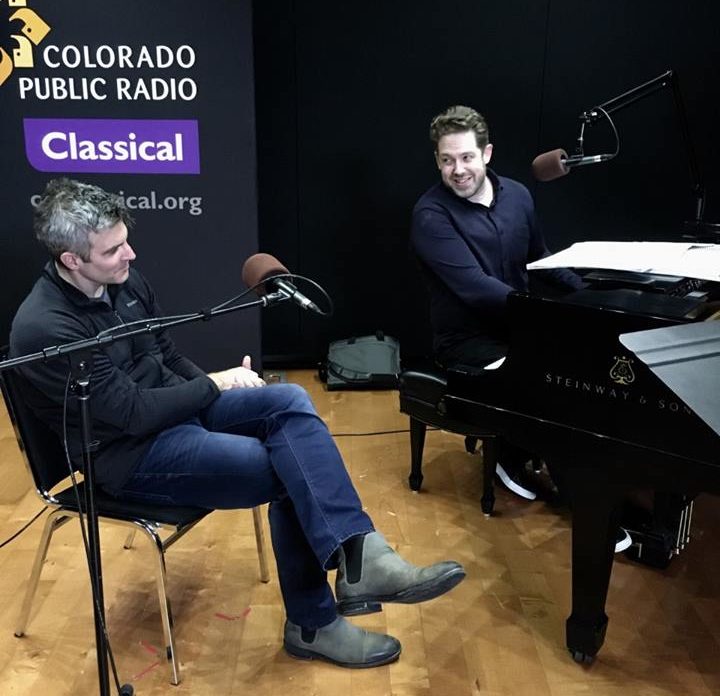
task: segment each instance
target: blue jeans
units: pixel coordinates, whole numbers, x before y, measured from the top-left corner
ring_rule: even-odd
[[[167,504],[199,506],[214,509],[247,508],[270,502],[269,519],[281,590],[289,620],[308,629],[328,625],[336,617],[335,600],[327,581],[326,570],[336,567],[336,550],[345,539],[373,530],[326,425],[318,416],[306,391],[297,385],[278,384],[257,388],[241,388],[225,391],[195,418],[161,432],[133,474],[117,494],[123,498]]]

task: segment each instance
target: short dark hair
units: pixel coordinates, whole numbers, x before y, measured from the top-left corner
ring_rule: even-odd
[[[100,187],[65,178],[60,178],[49,181],[35,210],[34,227],[36,236],[47,248],[53,258],[57,260],[63,252],[71,251],[87,262],[90,252],[90,233],[96,233],[112,227],[123,221],[129,229],[133,221],[121,196],[107,192]]]
[[[482,149],[489,143],[489,132],[487,122],[481,114],[472,108],[461,105],[454,105],[434,117],[430,126],[430,138],[436,150],[440,139],[447,134],[470,131],[474,132],[477,146]]]

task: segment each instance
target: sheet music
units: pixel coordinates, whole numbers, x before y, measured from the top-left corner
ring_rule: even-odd
[[[527,269],[572,268],[600,268],[688,277],[716,281],[720,281],[720,245],[708,244],[664,242],[579,242],[560,252],[529,264]]]

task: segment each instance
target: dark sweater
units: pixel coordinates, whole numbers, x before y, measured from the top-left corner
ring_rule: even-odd
[[[194,416],[218,396],[219,390],[203,371],[179,353],[165,331],[108,343],[92,351],[93,365],[90,387],[93,439],[99,442],[94,458],[97,483],[110,490],[121,487],[160,431]],[[53,262],[49,262],[28,296],[21,305],[13,321],[10,339],[10,356],[18,356],[96,336],[102,331],[141,319],[162,316],[151,288],[142,275],[133,269],[124,284],[108,286],[109,305],[104,299],[91,299],[59,277]],[[62,438],[62,411],[69,367],[66,358],[57,358],[25,365],[19,369],[35,389],[29,389],[28,402],[37,415]],[[72,458],[79,466],[81,457],[78,402],[71,392],[68,402],[68,442]]]
[[[506,341],[509,334],[505,315],[506,299],[511,291],[528,291],[527,264],[550,254],[540,229],[530,194],[522,184],[487,170],[494,187],[494,199],[490,206],[471,202],[458,196],[440,182],[431,188],[417,201],[412,214],[411,247],[421,263],[430,291],[431,322],[434,336],[434,349],[438,354],[468,339],[485,337],[492,340]],[[581,279],[571,272],[562,269],[544,274],[546,281],[569,288],[582,287]]]

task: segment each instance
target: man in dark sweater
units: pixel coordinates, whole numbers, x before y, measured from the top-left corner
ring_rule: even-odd
[[[421,196],[414,208],[412,218],[411,245],[420,263],[430,290],[431,314],[435,356],[441,366],[450,367],[460,364],[483,367],[503,357],[507,353],[509,332],[505,308],[509,292],[528,290],[527,264],[549,254],[538,223],[532,199],[527,189],[518,182],[498,175],[488,167],[493,151],[485,120],[477,111],[465,106],[451,106],[432,120],[430,134],[442,180]],[[519,477],[527,456],[502,443],[498,473],[503,483],[515,493],[529,499],[535,498],[535,492]],[[569,290],[581,287],[582,283],[576,275],[566,270],[546,272],[544,279]]]
[[[210,508],[245,508],[269,502],[270,527],[286,614],[284,648],[295,657],[326,660],[345,667],[371,667],[397,660],[401,649],[398,639],[356,627],[341,616],[379,611],[381,602],[415,603],[439,596],[464,579],[464,568],[451,560],[420,569],[404,561],[387,544],[364,511],[329,432],[303,389],[290,383],[266,386],[245,356],[241,366],[208,375],[181,354],[165,331],[109,342],[93,350],[91,393],[97,483],[117,498]],[[52,257],[14,318],[10,340],[11,355],[18,356],[110,333],[134,323],[162,315],[150,285],[130,264],[136,256],[128,241],[129,215],[121,198],[90,185],[64,179],[50,182],[36,210],[35,231]],[[70,389],[66,362],[56,359],[22,366],[28,405],[62,438],[67,435],[69,454],[77,466],[81,466],[79,403]],[[326,570],[338,568],[334,596],[327,582]]]

